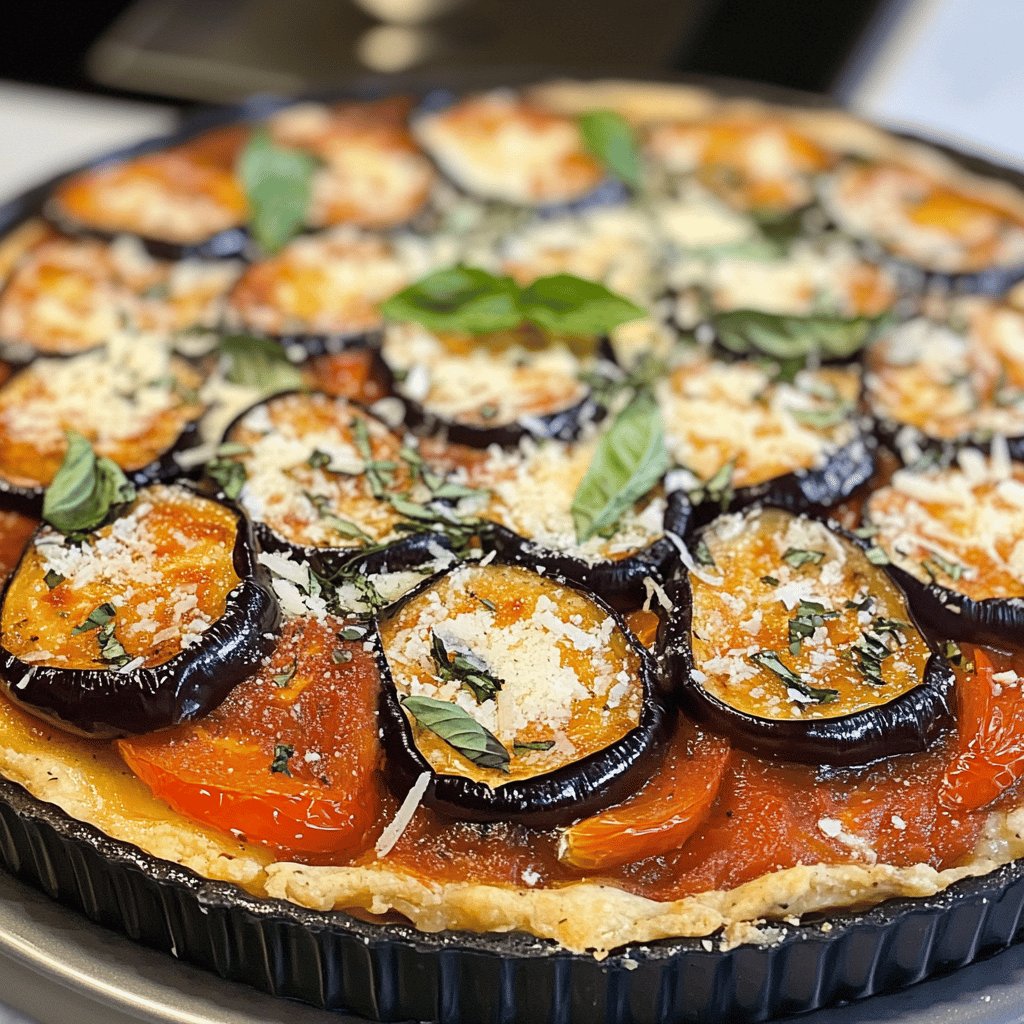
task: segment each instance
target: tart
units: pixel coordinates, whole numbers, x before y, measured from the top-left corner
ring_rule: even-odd
[[[1018,634],[1024,605],[1021,314],[1008,290],[1022,264],[1024,192],[834,112],[727,99],[684,86],[560,82],[512,90],[291,105],[197,129],[66,176],[43,199],[12,204],[0,250],[0,567],[0,852],[5,862],[101,920],[275,992],[384,1019],[529,1019],[554,1004],[578,1020],[762,1019],[900,985],[1013,941],[1024,887],[1024,654]],[[935,939],[916,968],[905,955],[919,914],[929,913]]]

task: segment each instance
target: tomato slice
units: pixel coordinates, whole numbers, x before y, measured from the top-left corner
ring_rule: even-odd
[[[995,667],[989,654],[981,648],[972,648],[970,656],[976,665],[973,672],[961,674],[958,680],[958,749],[941,783],[940,800],[945,807],[975,810],[988,806],[1024,775],[1024,695],[1019,681],[1007,686],[997,683]]]
[[[683,726],[672,740],[662,765],[637,796],[626,802],[585,819],[565,830],[560,840],[559,858],[563,863],[586,870],[604,869],[658,855],[680,848],[707,818],[717,797],[731,748],[727,740]]]
[[[377,708],[379,680],[373,658],[360,643],[339,642],[340,622],[299,620],[287,624],[269,664],[235,689],[218,709],[197,723],[117,743],[127,766],[159,797],[185,816],[286,853],[356,855],[367,847],[381,810]]]

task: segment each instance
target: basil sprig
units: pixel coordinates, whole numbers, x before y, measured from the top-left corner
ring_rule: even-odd
[[[444,641],[437,633],[432,631],[431,638],[431,656],[436,665],[439,676],[443,679],[457,682],[474,696],[478,704],[494,699],[498,691],[502,689],[503,681],[492,673],[483,661],[473,651],[461,651],[447,646]]]
[[[97,456],[89,441],[77,431],[69,430],[66,434],[68,445],[63,462],[44,496],[42,516],[47,523],[66,535],[89,531],[99,526],[119,506],[134,500],[136,491],[119,466],[109,458]]]
[[[238,159],[237,172],[244,189],[249,208],[249,226],[254,239],[265,253],[274,254],[300,231],[305,224],[312,196],[313,179],[318,163],[310,154],[276,145],[266,129],[256,129]]]
[[[507,771],[510,758],[509,752],[494,735],[462,708],[454,703],[423,696],[407,696],[402,698],[402,704],[422,727],[432,732],[454,749],[478,766]]]
[[[824,314],[800,315],[774,314],[750,308],[713,313],[711,320],[719,344],[733,354],[750,357],[761,357],[787,364],[803,364],[812,356],[825,360],[850,358],[867,345],[888,321],[887,313],[876,317],[846,317]]]
[[[642,498],[661,480],[669,465],[660,413],[657,404],[648,393],[640,392],[615,418],[598,442],[590,465],[575,494],[571,508],[578,541],[582,542],[596,535],[613,530],[626,510]]]
[[[626,298],[611,291],[602,284],[567,274],[559,274],[541,278],[524,288],[508,276],[496,275],[480,268],[458,265],[434,272],[398,292],[380,306],[382,315],[391,321],[414,322],[436,331],[457,331],[476,335],[512,329],[528,322],[550,333],[579,336],[602,335],[625,323],[643,316],[645,311]]]
[[[302,386],[302,374],[300,369],[289,361],[282,347],[269,339],[242,334],[235,334],[222,337],[219,347],[220,355],[225,364],[225,376],[230,383],[252,388],[266,395],[297,389]]]
[[[585,148],[613,175],[633,190],[638,190],[642,183],[642,162],[635,134],[629,123],[619,114],[610,110],[594,110],[583,113],[578,119],[578,126]]]

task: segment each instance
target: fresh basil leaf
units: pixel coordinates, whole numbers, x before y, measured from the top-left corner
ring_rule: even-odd
[[[520,742],[513,743],[513,752],[517,754],[534,751],[546,751],[552,749],[555,744],[555,740],[542,740],[538,741]]]
[[[256,129],[238,159],[237,172],[244,188],[249,208],[249,226],[254,238],[264,252],[274,254],[300,231],[305,224],[312,196],[313,179],[318,163],[310,154],[276,145],[266,129]]]
[[[218,485],[225,496],[231,500],[237,500],[247,479],[247,472],[243,463],[224,458],[217,458],[206,464],[206,472]]]
[[[108,601],[96,607],[82,623],[72,629],[72,635],[79,635],[86,632],[104,627],[114,619],[116,612],[115,606]]]
[[[422,696],[407,696],[402,698],[402,703],[420,725],[430,731],[478,766],[507,771],[510,758],[508,751],[495,736],[458,705],[449,702]]]
[[[849,358],[866,346],[888,320],[888,316],[849,318],[825,314],[801,316],[769,313],[757,310],[740,309],[715,313],[710,318],[719,343],[730,352],[744,356],[761,356],[781,362],[805,362],[811,355],[825,360]]]
[[[577,336],[606,335],[619,326],[644,316],[646,312],[630,300],[611,291],[601,283],[584,279],[570,274],[562,273],[537,279],[522,291],[521,303],[525,318],[550,333]]]
[[[219,351],[226,364],[226,378],[230,383],[252,388],[268,395],[300,388],[303,384],[301,370],[289,361],[282,347],[269,339],[241,334],[224,336],[220,342]]]
[[[127,664],[131,659],[115,634],[115,624],[113,619],[99,629],[97,636],[100,652],[100,657],[105,661],[120,666]]]
[[[344,648],[338,647],[333,650],[331,655],[333,664],[342,664],[350,662],[353,660],[353,656],[352,652]]]
[[[826,555],[821,551],[793,548],[789,548],[782,554],[782,559],[793,568],[798,569],[808,564],[817,565],[821,563]]]
[[[599,440],[592,461],[575,494],[571,509],[578,541],[582,542],[604,531],[614,528],[625,511],[646,495],[661,480],[668,468],[669,460],[665,445],[660,412],[656,403],[648,394],[640,393],[621,411]]]
[[[749,660],[758,666],[767,669],[779,678],[787,687],[808,698],[818,703],[824,704],[836,702],[840,692],[831,688],[819,688],[806,683],[801,676],[784,664],[776,652],[768,650],[763,650],[750,655]]]
[[[456,681],[471,693],[479,704],[493,699],[503,686],[503,681],[492,673],[484,662],[471,651],[461,651],[448,648],[444,641],[437,633],[432,631],[431,638],[431,656],[442,679]]]
[[[271,680],[273,685],[277,688],[285,688],[289,685],[297,670],[298,663],[297,658],[293,658],[290,664],[282,671],[272,676]]]
[[[44,495],[42,516],[45,521],[64,534],[88,531],[100,525],[116,507],[134,500],[136,492],[118,465],[108,458],[96,455],[89,441],[77,431],[69,430],[67,434],[68,447],[59,470]]]
[[[274,756],[269,768],[269,772],[283,774],[288,777],[292,777],[292,773],[289,766],[289,760],[295,755],[295,750],[293,746],[288,744],[276,744],[274,748]]]
[[[65,580],[64,576],[54,570],[48,570],[44,576],[44,582],[49,590],[53,590]]]
[[[578,125],[585,148],[613,175],[634,190],[640,189],[642,182],[642,163],[639,149],[634,131],[628,122],[619,114],[610,110],[596,110],[583,113],[578,119]]]
[[[472,334],[481,334],[514,328],[524,321],[519,287],[510,277],[494,275],[483,269],[459,265],[430,274],[395,294],[381,305],[380,312],[388,320],[416,322],[432,330],[462,331]]]

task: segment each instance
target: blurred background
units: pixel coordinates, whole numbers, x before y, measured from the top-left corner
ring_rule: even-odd
[[[389,74],[473,85],[550,72],[647,76],[697,73],[732,76],[823,94],[888,123],[909,125],[1012,162],[1024,162],[1024,121],[1018,109],[1024,81],[1019,52],[1024,36],[1024,0],[547,0],[66,0],[7,3],[0,52],[0,129],[5,155],[0,188],[8,192],[57,160],[73,159],[126,136],[123,130],[160,131],[181,107],[232,101],[254,92],[295,93]]]

